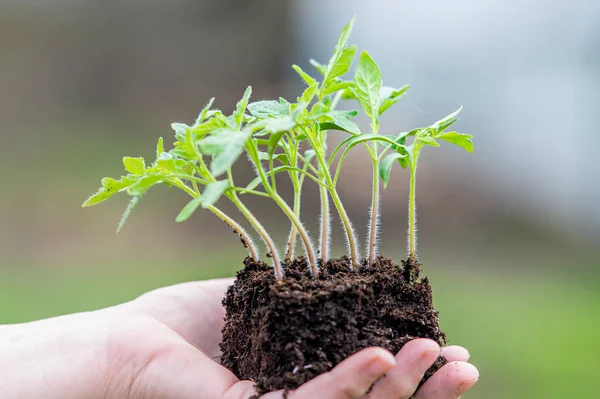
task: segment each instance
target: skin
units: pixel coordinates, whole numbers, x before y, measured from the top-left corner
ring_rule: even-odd
[[[119,398],[230,399],[248,399],[255,393],[252,381],[240,381],[228,370],[219,365],[219,343],[224,314],[221,303],[226,287],[233,283],[230,278],[176,285],[150,292],[131,302],[98,311],[70,315],[18,325],[0,326],[0,391],[4,399],[22,398],[89,399]],[[449,362],[430,379],[418,392],[414,392],[423,374],[441,352],[436,342],[425,339],[417,339],[405,345],[396,356],[380,348],[365,349],[350,357],[329,372],[319,376],[288,395],[292,399],[456,399],[476,383],[478,370],[467,362],[469,355],[465,348],[454,346],[441,349]],[[262,399],[280,399],[284,395],[279,391],[263,395]]]

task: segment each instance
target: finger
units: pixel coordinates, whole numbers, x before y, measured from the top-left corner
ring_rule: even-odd
[[[224,321],[225,312],[221,303],[227,288],[233,283],[233,279],[227,278],[185,283],[159,289],[145,294],[136,300],[132,305],[141,307],[143,311],[150,314],[159,321],[172,329],[188,342],[197,348],[203,351],[210,357],[219,357],[220,353],[218,345],[221,340],[221,332]]]
[[[469,360],[470,356],[469,352],[466,348],[459,346],[453,345],[455,346],[449,346],[442,348],[442,354],[449,362],[458,361],[465,362]]]
[[[479,377],[479,371],[472,365],[465,362],[452,362],[445,365],[432,376],[419,390],[415,395],[413,399],[457,399],[476,383]]]
[[[288,393],[288,399],[360,399],[374,383],[397,363],[392,354],[382,348],[367,348],[350,357],[328,372],[320,375],[303,385],[295,391]],[[282,391],[272,392],[261,397],[261,399],[282,399]]]
[[[405,344],[396,356],[397,365],[393,368],[381,379],[377,382],[371,393],[371,399],[407,399],[414,393],[419,383],[422,379],[425,373],[440,355],[440,347],[435,341],[428,339],[415,339]]]

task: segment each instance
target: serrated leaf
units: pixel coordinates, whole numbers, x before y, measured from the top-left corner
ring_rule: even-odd
[[[406,85],[399,89],[395,89],[387,87],[382,87],[380,94],[380,103],[378,113],[379,116],[394,104],[399,101],[402,96],[407,92],[410,86]]]
[[[271,100],[261,101],[255,102],[248,104],[248,110],[254,117],[261,118],[265,118],[289,115],[289,105],[280,103],[282,102]]]
[[[320,124],[321,130],[327,130],[332,129],[345,131],[354,135],[358,135],[362,134],[358,125],[349,119],[349,118],[354,116],[358,113],[355,111],[331,111],[325,115],[325,119],[327,122]]]
[[[140,157],[124,157],[123,162],[125,169],[130,173],[134,175],[138,176],[143,174],[145,170],[145,163],[144,158]]]
[[[201,197],[197,197],[189,201],[180,212],[176,218],[176,222],[180,223],[190,218],[191,216],[197,209],[201,204]]]
[[[434,123],[431,127],[432,128],[436,130],[437,134],[439,134],[456,122],[458,119],[458,115],[462,110],[462,105],[459,109],[438,121]]]
[[[358,66],[357,66],[354,79],[354,93],[359,103],[366,113],[372,119],[372,127],[375,134],[378,129],[378,122],[380,98],[380,92],[382,84],[382,76],[378,66],[368,53],[364,50],[361,54]]]
[[[145,192],[152,186],[160,182],[164,179],[164,176],[156,175],[149,175],[143,177],[133,184],[127,188],[127,193],[132,196],[140,196]]]
[[[316,83],[311,86],[307,87],[299,98],[299,102],[302,101],[307,105],[310,104],[313,99],[318,92],[318,83]]]
[[[227,189],[229,186],[229,182],[226,180],[220,180],[222,181],[217,181],[207,184],[201,197],[201,204],[203,208],[207,208],[212,205],[215,204]]]
[[[243,153],[246,142],[252,132],[245,130],[235,130],[226,128],[217,130],[210,136],[202,140],[198,143],[203,153],[214,156],[210,165],[211,172],[215,177],[220,175],[227,171],[239,157]]]
[[[357,46],[353,45],[344,49],[337,60],[332,66],[325,78],[324,85],[328,87],[326,93],[328,94],[337,90],[333,89],[329,89],[329,85],[335,85],[336,82],[335,79],[346,74],[350,69],[357,51]]]
[[[265,125],[265,130],[270,133],[274,133],[285,132],[292,130],[297,124],[293,118],[289,116],[286,116],[278,118],[267,119]]]
[[[135,207],[139,201],[141,197],[139,196],[134,196],[129,203],[122,216],[117,228],[117,233],[119,233],[125,224],[129,217],[131,213],[131,212]]]
[[[102,187],[94,194],[87,199],[82,205],[82,207],[87,207],[92,206],[104,201],[136,182],[138,178],[132,178],[127,176],[123,176],[120,180],[116,180],[112,178],[106,177],[101,180]]]
[[[305,82],[309,87],[318,84],[317,80],[312,77],[301,69],[299,66],[294,64],[292,67]]]
[[[383,182],[385,189],[388,183],[392,168],[395,161],[398,160],[405,159],[407,156],[396,152],[388,155],[381,162],[379,166],[379,171],[380,177]]]
[[[209,116],[209,112],[214,102],[215,98],[213,96],[201,111],[198,116],[195,122],[194,127],[204,122]]]
[[[435,147],[439,147],[439,145],[432,136],[424,135],[426,136],[418,137],[417,136],[417,140],[423,144]]]
[[[327,66],[320,63],[313,59],[310,59],[309,62],[312,66],[316,68],[318,72],[324,75],[326,71]]]
[[[192,132],[196,135],[196,138],[200,139],[204,137],[208,134],[216,130],[228,127],[228,124],[226,118],[222,113],[218,112],[203,123],[197,125],[192,128]]]
[[[463,148],[469,153],[473,151],[474,147],[472,140],[473,136],[468,134],[463,134],[453,131],[452,132],[448,132],[440,134],[435,138],[441,139],[454,144]]]
[[[251,86],[248,86],[243,95],[242,99],[238,102],[236,106],[236,110],[232,116],[237,128],[241,128],[242,119],[248,105],[249,99],[251,95],[252,91]]]
[[[180,141],[184,141],[186,133],[186,131],[191,128],[187,125],[188,124],[176,122],[171,124],[172,131],[173,129],[175,133],[175,138]]]
[[[349,23],[343,28],[341,32],[337,42],[334,48],[333,54],[328,63],[326,68],[324,72],[324,83],[333,78],[332,72],[336,70],[338,64],[343,56],[346,49],[347,44],[354,25],[355,18],[353,17]]]

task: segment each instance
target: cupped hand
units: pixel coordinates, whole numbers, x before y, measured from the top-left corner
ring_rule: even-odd
[[[231,278],[186,283],[150,292],[131,302],[99,311],[66,316],[20,325],[0,327],[0,372],[0,388],[5,398],[55,398],[59,399],[102,398],[247,399],[255,395],[253,382],[239,380],[227,369],[219,365],[219,345],[224,313],[221,303],[225,290],[232,282]],[[350,357],[329,372],[321,375],[288,394],[289,399],[409,399],[456,399],[478,380],[477,368],[467,363],[469,353],[462,347],[446,347],[441,350],[449,362],[433,376],[415,393],[416,388],[423,375],[440,353],[440,347],[432,340],[418,339],[407,343],[396,356],[380,348],[367,348]],[[262,399],[281,399],[283,391],[264,394]]]

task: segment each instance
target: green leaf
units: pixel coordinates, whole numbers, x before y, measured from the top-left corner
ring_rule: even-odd
[[[474,147],[472,140],[473,136],[468,134],[463,134],[453,131],[452,132],[448,132],[440,134],[435,138],[441,139],[454,144],[463,148],[469,153],[473,151]]]
[[[131,212],[135,207],[139,201],[141,197],[139,196],[134,196],[129,203],[127,207],[122,216],[117,228],[117,233],[119,233],[125,224],[131,213]]]
[[[417,132],[416,137],[415,137],[417,142],[423,143],[423,144],[435,147],[439,147],[439,143],[436,142],[434,136],[432,132],[435,129],[429,128],[427,129],[422,129]]]
[[[320,126],[321,130],[328,130],[332,129],[345,131],[354,135],[358,135],[362,134],[358,125],[348,118],[358,115],[356,111],[331,111],[325,115],[325,119],[329,122],[321,123]]]
[[[318,91],[318,83],[316,83],[304,90],[303,94],[299,97],[299,102],[301,101],[305,102],[306,105],[310,104],[313,98],[314,98]]]
[[[350,69],[355,56],[357,51],[357,47],[358,46],[354,45],[343,49],[340,56],[332,66],[326,75],[324,83],[327,87],[336,83],[335,79],[346,74]],[[338,90],[335,89],[327,89],[325,93],[326,94],[333,92]]]
[[[380,94],[382,83],[382,76],[378,66],[367,52],[362,52],[360,58],[359,63],[356,69],[354,80],[354,93],[358,101],[361,106],[372,120],[372,124],[373,132],[376,133],[378,129],[378,121],[380,101]]]
[[[159,137],[157,145],[156,154],[157,159],[164,151],[163,138],[161,137]]]
[[[106,177],[101,180],[102,187],[93,195],[85,201],[82,205],[82,207],[87,207],[95,205],[106,200],[112,196],[117,193],[136,182],[138,178],[131,178],[126,176],[122,176],[121,180],[116,180],[112,178]]]
[[[239,157],[243,153],[246,142],[251,135],[251,131],[241,130],[243,131],[224,128],[216,131],[210,136],[198,142],[203,153],[214,156],[210,165],[211,173],[215,176],[219,176],[228,170]]]
[[[140,196],[145,192],[152,186],[157,183],[161,182],[165,177],[158,175],[149,175],[141,178],[134,184],[128,187],[127,193],[132,196]]]
[[[188,124],[176,122],[171,124],[172,131],[173,129],[175,133],[175,138],[180,141],[182,141],[185,139],[186,131],[191,128],[187,125]]]
[[[287,131],[282,131],[273,134],[269,137],[268,150],[269,158],[272,156],[277,148],[279,142],[283,136]]]
[[[195,122],[194,127],[204,122],[209,116],[209,112],[214,102],[215,98],[213,96],[201,111]]]
[[[248,104],[248,110],[253,116],[261,119],[276,116],[284,116],[289,115],[289,105],[280,103],[282,102],[271,100],[261,101],[255,102]]]
[[[144,158],[140,157],[135,158],[131,157],[124,157],[123,162],[125,169],[130,173],[134,175],[138,176],[143,174],[145,170],[145,163]]]
[[[238,102],[236,106],[236,110],[233,114],[233,119],[236,125],[240,129],[244,113],[246,110],[252,91],[251,86],[248,86],[244,93],[242,99]]]
[[[327,86],[323,89],[323,96],[327,96],[331,94],[335,93],[339,91],[343,91],[342,96],[343,99],[347,100],[349,98],[344,98],[344,93],[348,92],[351,93],[350,89],[353,85],[353,81],[348,81],[338,78],[329,81]]]
[[[265,130],[270,133],[286,132],[293,129],[297,125],[295,120],[289,116],[284,116],[284,117],[268,119],[265,125]]]
[[[327,67],[327,66],[320,63],[313,59],[310,59],[309,62],[311,65],[317,69],[317,71],[323,75],[325,75],[325,74]]]
[[[180,212],[176,218],[176,222],[180,223],[190,218],[191,216],[197,209],[201,204],[201,198],[203,197],[197,197],[189,201]]]
[[[436,130],[437,134],[439,134],[456,122],[458,119],[457,115],[461,112],[463,107],[461,106],[459,109],[442,119],[434,123],[431,127],[432,128]]]
[[[388,155],[381,162],[379,166],[379,173],[384,185],[384,188],[386,188],[388,183],[391,172],[394,162],[394,161],[403,159],[407,156],[396,152]]]
[[[307,84],[309,87],[318,84],[317,80],[312,77],[305,72],[297,65],[292,65],[292,67],[300,76]]]
[[[324,84],[333,78],[341,75],[334,75],[338,70],[338,73],[340,69],[338,65],[343,57],[345,52],[348,40],[353,28],[355,18],[353,17],[349,23],[343,28],[341,32],[337,42],[334,48],[333,54],[329,61],[327,66],[324,72]],[[354,53],[351,55],[353,56],[356,51],[354,48]],[[348,52],[346,52],[346,57],[348,56]],[[348,62],[346,60],[342,62]],[[350,63],[352,61],[350,58]]]
[[[196,137],[200,139],[204,137],[208,134],[216,130],[223,128],[227,128],[228,124],[225,116],[219,111],[217,111],[208,119],[202,123],[198,124],[191,128]]]
[[[387,87],[382,87],[380,94],[380,103],[378,113],[379,116],[394,104],[399,101],[402,96],[407,92],[410,86],[406,85],[399,89],[395,89]]]
[[[203,193],[201,197],[201,204],[203,208],[207,208],[212,205],[215,204],[227,189],[229,186],[229,182],[226,180],[222,180],[209,183],[205,188]]]

